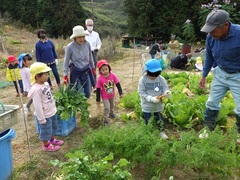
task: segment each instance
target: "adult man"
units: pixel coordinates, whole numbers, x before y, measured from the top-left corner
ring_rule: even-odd
[[[172,59],[171,58],[170,66],[171,68],[176,69],[184,69],[189,66],[188,62],[188,58],[189,60],[192,56],[192,54],[190,53],[186,54],[180,54],[176,57]]]
[[[91,19],[86,19],[85,21],[85,25],[87,29],[86,31],[85,29],[85,33],[89,34],[89,36],[85,36],[85,39],[90,43],[91,47],[92,54],[94,62],[95,68],[95,73],[96,71],[96,66],[98,59],[97,54],[100,49],[102,44],[99,35],[96,31],[93,31],[93,20]],[[96,77],[95,78],[96,80]]]
[[[237,119],[236,123],[239,134],[240,132],[240,68],[240,29],[240,25],[232,24],[229,19],[229,14],[224,10],[213,10],[207,17],[206,22],[201,31],[208,33],[206,39],[206,56],[204,64],[202,73],[202,77],[199,83],[200,89],[205,87],[206,78],[214,63],[214,60],[218,66],[213,70],[214,76],[211,86],[210,94],[206,104],[206,108],[204,112],[204,125],[208,127],[212,132],[215,128],[216,124],[216,119],[218,116],[219,110],[221,109],[220,102],[223,98],[229,89],[233,95],[235,104],[236,106],[234,110]],[[205,136],[204,134],[200,134],[200,138]],[[240,137],[238,137],[237,142],[240,143]]]

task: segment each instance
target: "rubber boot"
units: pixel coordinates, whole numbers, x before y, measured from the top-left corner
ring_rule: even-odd
[[[216,120],[218,116],[219,110],[211,110],[208,108],[206,108],[204,112],[204,126],[207,126],[211,132],[212,131],[215,129],[216,125]]]
[[[240,133],[240,116],[236,115],[236,121],[237,119],[236,124],[238,131],[239,135]]]

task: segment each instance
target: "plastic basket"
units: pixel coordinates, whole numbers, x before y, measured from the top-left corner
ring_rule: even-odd
[[[57,120],[58,128],[56,134],[53,135],[62,136],[68,136],[76,127],[76,117],[74,116],[75,117],[71,117],[66,121],[67,120],[63,120],[60,118],[61,117],[57,115]],[[40,128],[39,123],[35,115],[34,117],[36,126],[36,130],[38,134],[40,132]]]
[[[5,112],[3,108],[0,109],[0,133],[1,133],[7,130],[13,126],[18,123],[18,115],[17,111],[19,108],[19,106],[17,105],[4,105],[5,110]]]

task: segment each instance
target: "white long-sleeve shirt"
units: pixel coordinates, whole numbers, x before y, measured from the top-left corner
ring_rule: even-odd
[[[99,36],[99,33],[95,32],[97,31],[92,31],[90,34],[90,32],[86,30],[86,31],[84,32],[89,34],[89,36],[85,36],[85,39],[90,43],[91,47],[91,51],[94,51],[96,49],[100,50],[101,46],[102,45],[101,40]]]
[[[30,77],[30,72],[29,68],[24,67],[20,69],[20,73],[22,78],[23,86],[24,90],[23,88],[24,92],[29,92],[30,88],[31,88]]]

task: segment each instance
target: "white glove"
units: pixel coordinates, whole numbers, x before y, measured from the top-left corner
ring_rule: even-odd
[[[153,97],[152,96],[150,102],[155,103],[160,103],[160,100],[156,98],[158,97],[156,96]]]
[[[170,98],[171,96],[171,92],[170,91],[166,91],[164,94],[164,95],[166,98]]]
[[[157,98],[157,96],[153,96],[155,97],[149,95],[149,96],[146,97],[146,100],[149,102],[156,103],[160,103],[160,99]]]
[[[58,59],[55,59],[55,64],[58,65]]]

